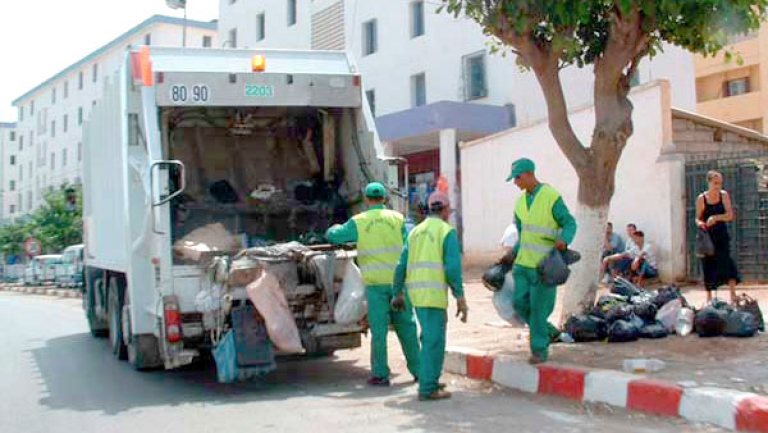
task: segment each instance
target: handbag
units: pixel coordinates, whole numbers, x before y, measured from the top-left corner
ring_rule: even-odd
[[[756,300],[745,293],[741,293],[743,294],[737,296],[735,304],[736,310],[741,311],[748,312],[752,314],[756,318],[758,323],[758,327],[761,332],[765,330],[763,318],[758,302]]]
[[[711,238],[709,232],[699,227],[696,234],[696,253],[697,257],[701,258],[713,256],[715,253],[715,248]]]

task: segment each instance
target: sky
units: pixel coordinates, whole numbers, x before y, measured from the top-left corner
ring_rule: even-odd
[[[183,17],[183,11],[170,9],[163,0],[35,0],[15,1],[5,0],[0,3],[0,100],[0,122],[16,122],[17,110],[11,106],[12,101],[72,64],[76,62],[151,16],[157,14],[179,17]],[[218,18],[219,0],[187,0],[188,19],[208,21]]]

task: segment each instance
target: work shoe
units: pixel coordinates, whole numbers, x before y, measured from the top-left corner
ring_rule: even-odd
[[[439,384],[438,382],[438,388],[439,390],[443,390],[447,388],[447,384],[445,383],[440,382]],[[419,382],[419,378],[415,376],[414,377],[414,383],[418,383]]]
[[[447,399],[451,399],[451,393],[448,391],[442,390],[438,390],[428,394],[419,394],[418,399],[420,401],[440,400]]]
[[[372,386],[389,387],[390,383],[389,379],[374,376],[370,378],[369,378],[367,382],[368,385]]]
[[[528,363],[532,365],[536,365],[539,364],[544,363],[548,360],[547,359],[541,355],[536,353],[535,353],[530,356]]]

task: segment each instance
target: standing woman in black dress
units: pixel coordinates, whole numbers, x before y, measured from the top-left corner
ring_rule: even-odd
[[[723,184],[722,174],[716,171],[711,171],[707,173],[708,189],[699,195],[696,202],[696,225],[708,232],[715,248],[715,255],[702,258],[705,286],[707,293],[707,302],[712,300],[712,292],[717,290],[722,284],[728,284],[732,303],[736,297],[736,284],[740,281],[736,266],[730,254],[730,238],[726,224],[734,219],[734,215],[730,195],[722,188]]]

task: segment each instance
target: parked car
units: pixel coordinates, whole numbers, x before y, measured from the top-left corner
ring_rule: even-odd
[[[61,264],[57,266],[55,278],[56,285],[60,287],[80,287],[83,283],[83,244],[69,246],[62,251],[62,257]]]
[[[24,273],[24,285],[37,285],[46,282],[51,282],[55,280],[57,267],[61,264],[62,255],[41,255],[34,258],[31,261],[27,266]]]

